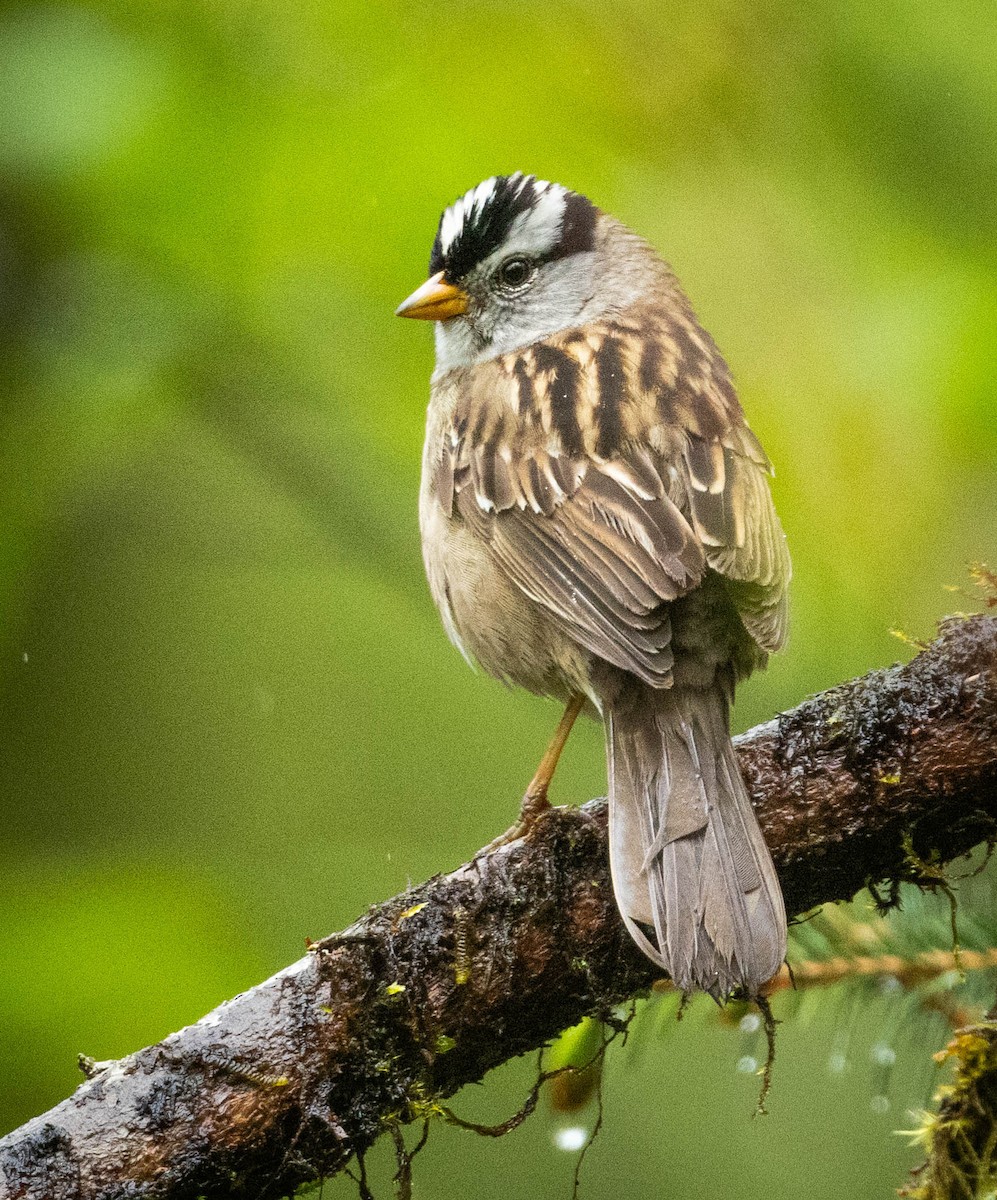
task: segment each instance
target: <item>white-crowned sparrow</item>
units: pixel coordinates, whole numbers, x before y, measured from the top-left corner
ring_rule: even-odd
[[[609,769],[611,866],[617,903],[633,939],[680,987],[724,997],[739,988],[753,995],[779,968],[786,946],[786,919],[780,886],[738,768],[729,733],[729,708],[736,684],[784,641],[790,560],[768,487],[769,461],[746,423],[726,365],[668,267],[650,245],[577,193],[520,173],[488,179],[455,202],[442,216],[430,261],[430,279],[400,306],[398,315],[436,320],[436,368],[432,377],[420,503],[423,550],[430,586],[451,641],[494,676],[568,704],[560,727],[525,798],[518,834],[546,804],[546,788],[572,723],[583,707],[604,719]]]

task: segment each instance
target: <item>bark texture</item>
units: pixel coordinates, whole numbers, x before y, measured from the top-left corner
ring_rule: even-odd
[[[339,1169],[383,1132],[427,1113],[433,1104],[507,1059],[535,1048],[586,1014],[599,1013],[649,987],[655,971],[631,943],[616,915],[607,865],[605,801],[552,811],[527,839],[378,906],[348,930],[318,943],[305,958],[165,1040],[99,1070],[66,1101],[0,1140],[1,1200],[190,1200],[240,1196],[267,1200]],[[980,616],[944,623],[938,639],[907,666],[878,671],[809,700],[738,739],[739,760],[780,873],[789,911],[799,913],[825,902],[849,898],[866,883],[931,882],[929,868],[966,852],[997,830],[997,618]]]

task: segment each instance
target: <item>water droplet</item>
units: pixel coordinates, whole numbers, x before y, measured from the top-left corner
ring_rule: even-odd
[[[845,1053],[840,1051],[834,1051],[828,1056],[827,1067],[828,1071],[833,1074],[842,1074],[847,1069],[848,1063],[847,1057]]]
[[[882,994],[887,995],[891,995],[901,990],[902,986],[901,982],[896,976],[890,975],[884,975],[879,982],[879,989]]]
[[[741,1073],[751,1074],[758,1070],[758,1063],[757,1059],[749,1055],[745,1055],[738,1060],[736,1070]]]
[[[896,1052],[887,1043],[877,1043],[871,1048],[870,1055],[872,1062],[878,1065],[889,1067],[894,1065],[896,1061]]]
[[[739,1029],[744,1033],[753,1033],[757,1032],[761,1025],[761,1017],[755,1013],[749,1013],[742,1017],[739,1023]]]
[[[554,1135],[554,1143],[558,1149],[568,1152],[576,1152],[584,1146],[589,1136],[589,1131],[580,1126],[574,1126],[558,1129]]]
[[[869,1106],[871,1111],[876,1114],[885,1114],[889,1112],[890,1108],[890,1102],[887,1096],[881,1094],[871,1097]]]

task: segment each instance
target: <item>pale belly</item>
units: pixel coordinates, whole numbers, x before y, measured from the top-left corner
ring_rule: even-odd
[[[458,520],[448,517],[424,481],[420,499],[420,522],[424,560],[431,592],[449,637],[469,661],[476,661],[490,674],[535,693],[565,700],[579,691],[593,698],[590,676],[590,654],[569,638],[541,605],[529,598],[507,578],[483,544]]]

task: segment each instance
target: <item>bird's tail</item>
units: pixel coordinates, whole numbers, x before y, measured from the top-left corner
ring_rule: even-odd
[[[729,705],[722,687],[657,690],[640,685],[627,690],[606,712],[610,799],[610,845],[613,882],[618,905],[633,939],[684,990],[704,990],[720,1000],[739,987],[754,995],[778,970],[785,954],[787,922],[780,885],[741,776],[729,732]]]

